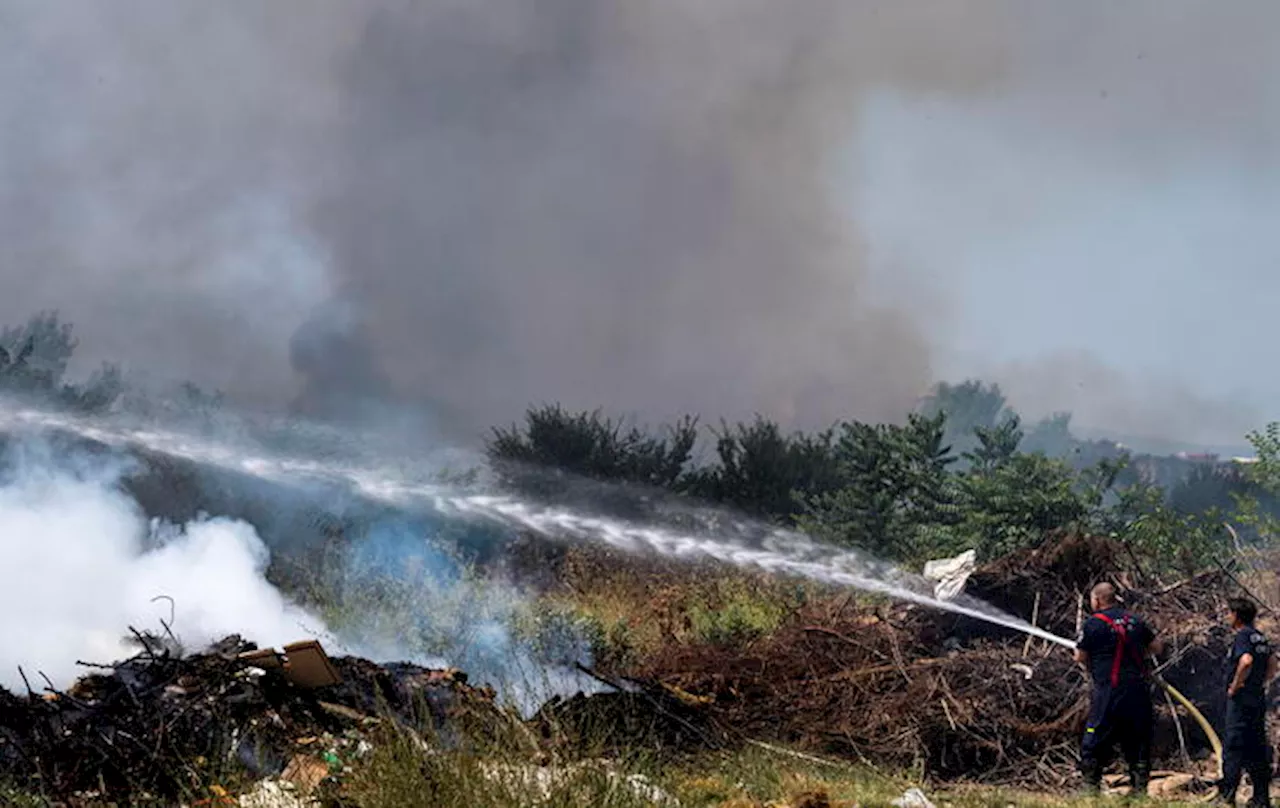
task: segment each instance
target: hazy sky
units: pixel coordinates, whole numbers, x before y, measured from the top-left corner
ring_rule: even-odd
[[[1144,434],[1177,434],[1193,439],[1232,440],[1264,419],[1280,416],[1280,379],[1272,371],[1273,329],[1270,316],[1280,295],[1280,36],[1275,3],[1070,3],[1024,30],[1019,53],[1026,70],[1009,73],[984,97],[958,99],[886,90],[867,98],[855,155],[859,172],[852,207],[867,236],[874,270],[887,290],[928,310],[935,371],[941,376],[999,378],[1028,410],[1072,409],[1080,422]]]

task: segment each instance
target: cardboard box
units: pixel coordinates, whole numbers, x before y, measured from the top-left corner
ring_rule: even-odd
[[[314,640],[307,640],[286,645],[284,649],[286,660],[286,677],[295,685],[307,688],[316,688],[339,684],[342,680],[319,642]]]
[[[317,640],[307,640],[285,645],[283,655],[271,648],[242,653],[239,659],[247,664],[267,670],[280,670],[287,680],[298,687],[317,688],[339,684],[342,678]]]

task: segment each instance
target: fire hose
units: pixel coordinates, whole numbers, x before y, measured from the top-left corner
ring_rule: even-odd
[[[1188,711],[1207,737],[1213,750],[1217,764],[1217,776],[1222,777],[1223,751],[1221,741],[1211,725],[1194,704],[1175,688],[1171,685],[1159,674],[1155,674],[1153,678],[1163,688]]]

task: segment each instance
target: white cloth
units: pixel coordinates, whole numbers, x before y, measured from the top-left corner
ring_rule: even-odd
[[[963,590],[965,583],[976,568],[976,551],[970,549],[953,558],[932,560],[925,564],[923,575],[927,579],[935,582],[934,595],[939,600],[948,601],[959,595]]]

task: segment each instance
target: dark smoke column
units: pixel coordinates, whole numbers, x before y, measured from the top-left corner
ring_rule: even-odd
[[[379,6],[339,73],[344,103],[328,194],[314,209],[314,229],[331,246],[347,297],[368,329],[368,346],[396,393],[458,413],[472,431],[512,419],[530,402],[555,401],[663,419],[681,411],[736,418],[762,412],[796,425],[822,425],[838,417],[897,418],[930,382],[927,345],[910,317],[867,301],[863,254],[839,198],[835,167],[851,146],[859,97],[878,82],[966,92],[983,83],[1001,62],[1000,26],[962,0],[900,4],[822,0],[793,4],[761,0],[632,3],[621,0],[422,0]],[[312,388],[365,390],[373,378],[327,370]]]

